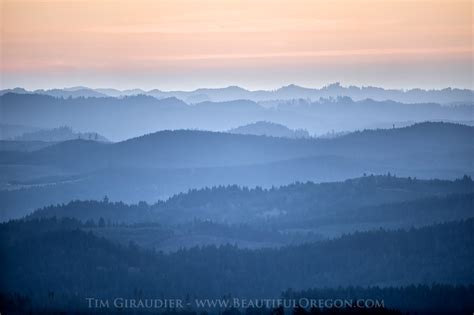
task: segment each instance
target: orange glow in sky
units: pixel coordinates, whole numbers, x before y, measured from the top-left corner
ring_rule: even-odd
[[[236,84],[251,88],[268,88],[291,83],[315,86],[336,81],[348,84],[367,84],[394,87],[436,87],[449,86],[472,87],[473,75],[473,2],[452,0],[395,1],[375,0],[349,1],[332,0],[294,1],[146,1],[142,0],[118,1],[85,0],[71,1],[18,1],[1,0],[1,57],[2,87],[24,86],[35,88],[60,87],[74,85],[184,89],[206,86],[221,86]]]

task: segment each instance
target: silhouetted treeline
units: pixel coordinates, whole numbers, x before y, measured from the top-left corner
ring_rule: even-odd
[[[364,286],[380,285],[387,286],[405,286],[413,283],[428,284],[434,283],[461,284],[468,285],[473,283],[474,253],[474,219],[411,230],[359,232],[336,239],[274,249],[248,250],[229,245],[198,247],[179,250],[168,254],[142,249],[134,243],[124,246],[118,245],[83,230],[84,226],[78,221],[49,219],[45,220],[14,221],[0,225],[1,252],[3,257],[0,263],[1,277],[1,292],[11,294],[16,293],[30,297],[34,303],[48,303],[48,293],[59,297],[55,303],[83,303],[83,296],[182,297],[188,295],[192,297],[218,298],[228,294],[241,297],[266,297],[277,296],[286,289],[302,290],[315,287]]]
[[[296,292],[292,290],[288,290],[283,293],[283,297],[289,299],[298,299],[302,298],[311,299],[345,299],[376,300],[383,301],[386,308],[396,309],[404,311],[426,313],[435,311],[440,314],[469,313],[474,309],[474,285],[462,286],[455,286],[440,284],[434,284],[430,285],[412,285],[401,287],[358,287],[354,286],[342,288],[328,288],[312,289]]]
[[[122,202],[111,202],[107,199],[100,201],[73,201],[67,204],[45,207],[34,212],[29,218],[48,217],[74,217],[83,221],[92,220],[97,223],[101,217],[113,223],[157,222],[169,225],[189,222],[195,220],[210,220],[215,222],[256,224],[265,223],[266,227],[291,228],[316,228],[330,224],[361,224],[370,223],[382,225],[396,223],[400,226],[422,225],[468,218],[473,216],[474,181],[468,176],[453,181],[431,180],[419,180],[388,175],[386,176],[367,176],[342,182],[317,184],[311,182],[294,184],[277,188],[263,189],[259,187],[252,189],[234,185],[200,189],[178,194],[165,201],[160,201],[151,205],[145,202],[129,205]]]
[[[310,138],[309,132],[304,129],[297,129],[293,130],[283,125],[270,122],[266,121],[257,122],[241,126],[231,129],[227,132],[237,134],[254,135],[274,137],[293,138]]]
[[[322,98],[336,98],[340,96],[346,96],[358,100],[370,99],[383,101],[390,100],[407,103],[417,103],[438,102],[443,104],[468,103],[472,101],[473,91],[468,89],[446,88],[436,90],[432,89],[428,90],[417,88],[407,90],[395,89],[388,89],[372,86],[342,86],[338,81],[319,88],[302,87],[294,84],[283,86],[275,90],[260,90],[252,91],[236,86],[230,86],[222,88],[201,88],[191,91],[164,91],[156,89],[150,90],[135,89],[121,90],[110,88],[102,88],[96,89],[85,87],[79,87],[72,89],[39,89],[29,91],[23,88],[5,89],[0,91],[0,96],[7,93],[48,95],[61,98],[94,97],[120,97],[138,95],[146,95],[158,98],[176,97],[186,102],[191,103],[206,101],[221,102],[235,100],[269,101],[301,100],[318,100]]]

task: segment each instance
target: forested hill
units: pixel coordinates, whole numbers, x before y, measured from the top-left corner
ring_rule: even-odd
[[[474,127],[448,123],[421,123],[409,127],[384,130],[364,130],[333,139],[294,139],[187,130],[163,131],[116,143],[102,143],[84,140],[66,141],[31,152],[3,152],[0,156],[0,165],[3,175],[0,179],[0,198],[5,209],[0,214],[0,220],[21,217],[37,208],[78,199],[100,199],[107,194],[111,200],[137,204],[140,200],[152,203],[192,189],[234,184],[251,187],[268,187],[286,185],[298,181],[326,182],[343,180],[369,174],[395,174],[406,177],[451,179],[474,175],[473,157],[474,153]]]
[[[325,288],[317,288],[296,292],[292,290],[288,290],[282,294],[284,298],[291,299],[342,299],[374,299],[383,300],[386,308],[417,314],[468,314],[474,307],[474,285],[464,286],[453,286],[440,284],[426,285],[418,285],[420,284],[401,287],[381,287],[377,286],[369,287]],[[303,311],[300,315],[307,314]]]
[[[36,301],[44,301],[51,292],[60,292],[61,298],[54,302],[60,304],[83,303],[84,296],[134,296],[134,292],[141,291],[141,297],[171,297],[221,297],[227,294],[234,296],[267,298],[276,297],[283,291],[289,288],[300,290],[318,287],[373,286],[402,286],[412,284],[431,284],[435,282],[450,284],[472,284],[473,280],[474,257],[471,249],[474,245],[474,220],[470,220],[405,231],[376,231],[351,234],[338,239],[276,249],[242,250],[233,246],[209,247],[185,249],[169,254],[145,252],[132,243],[126,247],[117,245],[83,231],[80,223],[73,221],[52,220],[12,221],[0,225],[1,250],[9,254],[0,261],[1,273],[0,292],[28,294]]]
[[[84,221],[91,220],[98,221],[101,217],[108,221],[118,223],[147,222],[159,222],[163,224],[175,224],[189,222],[195,219],[229,223],[245,223],[249,224],[264,222],[283,228],[294,227],[315,227],[330,224],[379,222],[377,223],[403,222],[408,225],[413,224],[427,224],[459,219],[474,216],[472,205],[474,194],[474,183],[469,176],[454,181],[440,180],[422,180],[389,176],[367,176],[342,182],[317,184],[309,182],[268,189],[257,188],[251,189],[234,186],[207,188],[178,194],[166,200],[150,205],[144,202],[134,205],[128,205],[122,202],[96,201],[75,201],[65,204],[45,207],[34,212],[29,218],[52,217],[74,217]]]
[[[261,135],[273,137],[296,138],[308,138],[310,137],[309,133],[305,130],[301,129],[294,130],[287,127],[283,125],[270,122],[266,121],[259,121],[257,122],[237,127],[229,130],[228,132],[235,134],[257,135]]]
[[[32,164],[53,165],[76,169],[86,169],[90,170],[113,166],[122,167],[151,167],[156,168],[229,166],[271,162],[311,156],[336,156],[373,160],[376,165],[383,163],[387,165],[412,164],[433,167],[441,163],[449,165],[448,161],[455,163],[460,169],[472,167],[472,161],[467,158],[474,154],[474,127],[447,123],[423,123],[399,129],[367,131],[358,132],[334,139],[288,139],[185,130],[159,132],[113,144],[99,144],[95,142],[82,140],[68,141],[17,157],[8,159],[3,163],[18,164]]]

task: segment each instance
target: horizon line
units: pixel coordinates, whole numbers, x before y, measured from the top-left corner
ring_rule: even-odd
[[[239,88],[248,92],[259,92],[263,91],[268,92],[274,92],[283,88],[292,87],[314,90],[319,90],[333,86],[339,86],[343,88],[357,88],[361,89],[366,88],[380,88],[384,90],[390,90],[404,92],[415,90],[430,91],[440,91],[449,89],[454,90],[463,90],[474,91],[474,87],[449,86],[438,88],[433,87],[429,88],[411,87],[412,88],[390,87],[379,85],[366,85],[344,84],[338,81],[318,86],[308,86],[291,83],[279,86],[275,88],[259,89],[251,89],[238,84],[224,85],[205,86],[192,89],[167,89],[153,88],[149,89],[140,87],[122,88],[110,86],[97,86],[79,85],[56,87],[29,88],[21,86],[1,87],[1,91],[18,89],[22,89],[28,92],[55,90],[67,90],[76,89],[74,90],[87,89],[96,91],[103,89],[113,89],[122,92],[134,90],[139,90],[145,92],[150,92],[156,90],[162,92],[193,92],[204,89],[215,90],[231,88]]]

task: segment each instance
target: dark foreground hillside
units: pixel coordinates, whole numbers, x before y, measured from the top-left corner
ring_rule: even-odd
[[[374,300],[383,301],[386,308],[399,310],[413,314],[423,314],[435,311],[440,314],[469,313],[474,309],[474,286],[454,286],[438,284],[432,285],[413,285],[402,287],[367,287],[323,288],[311,289],[297,292],[290,290],[283,293],[283,297],[287,299],[322,299],[324,300],[339,299]]]
[[[112,298],[117,297],[212,298],[227,296],[247,298],[277,297],[286,289],[303,290],[316,287],[381,286],[407,286],[413,284],[424,284],[441,283],[453,285],[469,285],[473,283],[474,258],[472,250],[474,243],[474,219],[409,230],[360,232],[336,239],[274,249],[244,250],[231,245],[198,247],[165,254],[161,252],[145,251],[132,242],[127,246],[118,245],[87,232],[83,224],[71,219],[49,220],[14,221],[0,225],[1,253],[8,253],[1,262],[1,282],[0,292],[7,295],[18,294],[28,297],[33,308],[49,307],[54,308],[84,308],[86,297]]]

